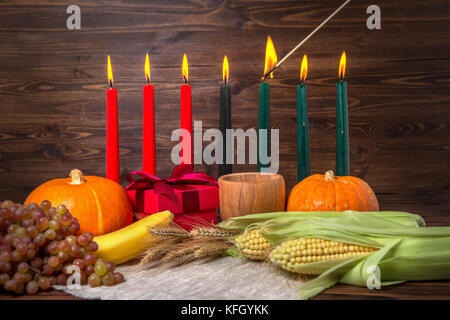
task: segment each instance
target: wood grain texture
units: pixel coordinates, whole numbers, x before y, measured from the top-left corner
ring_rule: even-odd
[[[193,120],[203,120],[203,129],[218,127],[219,91],[223,55],[228,54],[231,71],[233,127],[246,129],[257,127],[258,87],[263,68],[266,36],[270,34],[280,57],[285,54],[338,6],[341,1],[256,0],[126,1],[76,1],[81,9],[81,31],[71,31],[66,28],[66,8],[72,2],[57,0],[0,2],[0,196],[22,202],[33,187],[51,178],[66,177],[75,166],[90,175],[105,175],[105,115],[106,55],[110,54],[119,95],[121,174],[123,179],[128,171],[141,168],[142,118],[142,87],[145,81],[143,66],[146,52],[150,54],[156,98],[156,120],[157,174],[168,177],[173,166],[170,160],[170,152],[175,143],[170,141],[171,131],[179,125],[179,86],[182,82],[181,62],[184,51],[188,54],[193,100]],[[295,85],[298,81],[300,58],[304,52],[310,57],[308,74],[312,173],[335,168],[335,84],[341,50],[347,50],[351,163],[351,173],[367,181],[379,196],[381,208],[429,212],[437,209],[441,215],[450,214],[447,202],[450,197],[450,38],[447,33],[449,3],[443,0],[423,1],[377,1],[382,11],[382,30],[366,29],[366,8],[372,1],[354,1],[312,38],[276,72],[271,82],[271,126],[280,129],[280,172],[285,178],[288,192],[296,182]],[[234,173],[255,170],[256,165],[233,165]],[[198,169],[216,176],[217,166],[197,165]],[[430,205],[418,205],[422,198]]]

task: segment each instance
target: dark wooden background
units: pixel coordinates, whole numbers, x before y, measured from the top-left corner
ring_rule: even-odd
[[[181,82],[181,62],[184,51],[188,55],[190,80],[193,90],[193,119],[203,121],[204,129],[218,126],[218,99],[223,55],[228,54],[231,68],[233,127],[246,129],[257,126],[258,88],[264,65],[264,53],[267,35],[271,34],[279,56],[283,56],[339,5],[342,0],[310,1],[217,0],[97,1],[80,0],[73,2],[81,7],[81,30],[67,30],[66,25],[66,8],[74,1],[46,0],[1,1],[0,11],[0,198],[23,201],[32,188],[47,180],[67,176],[70,170],[76,167],[91,175],[105,175],[105,116],[106,56],[111,55],[119,101],[120,149],[122,179],[130,170],[141,169],[143,65],[146,51],[150,54],[153,82],[156,91],[157,149],[158,175],[168,176],[173,166],[170,160],[170,152],[175,143],[170,141],[171,131],[179,126],[179,86]],[[296,158],[295,93],[301,56],[308,53],[312,172],[316,173],[335,168],[335,85],[340,54],[346,49],[348,60],[346,78],[348,82],[351,156],[351,173],[366,180],[379,196],[382,209],[406,210],[426,215],[430,224],[448,224],[450,185],[450,68],[449,1],[362,1],[354,0],[283,65],[271,82],[271,125],[280,129],[280,173],[285,177],[288,190],[296,183]],[[381,6],[382,30],[368,30],[366,9],[371,3]],[[233,165],[234,172],[256,170],[254,165]],[[217,166],[197,166],[216,176]]]

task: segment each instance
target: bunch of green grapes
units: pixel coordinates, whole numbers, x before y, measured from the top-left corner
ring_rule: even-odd
[[[26,205],[16,204],[9,200],[0,202],[0,288],[19,294],[35,294],[42,290],[47,290],[53,285],[66,285],[69,277],[75,270],[79,270],[79,276],[82,284],[89,284],[92,288],[103,285],[111,286],[125,281],[122,274],[115,272],[115,264],[96,257],[95,253],[98,248],[97,243],[93,241],[94,235],[89,232],[78,235],[81,226],[64,205],[53,207],[49,201],[44,201],[39,205],[33,203]]]

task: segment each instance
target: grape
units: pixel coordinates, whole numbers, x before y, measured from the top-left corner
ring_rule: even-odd
[[[68,253],[67,252],[59,251],[57,254],[57,256],[60,262],[63,263],[68,260],[70,259],[70,257]]]
[[[97,251],[98,247],[98,244],[96,242],[92,241],[90,241],[85,247],[85,249],[89,252],[93,252]]]
[[[32,268],[36,269],[40,269],[43,263],[41,258],[37,257],[33,257],[35,258],[31,259],[30,264]]]
[[[94,238],[94,237],[93,233],[89,232],[85,232],[84,234],[88,237],[88,241],[92,241]]]
[[[24,283],[26,283],[32,280],[32,275],[30,273],[26,273],[25,275],[24,273],[25,279]]]
[[[72,234],[77,234],[79,231],[81,227],[80,226],[77,221],[76,223],[72,223],[68,228],[68,231]]]
[[[14,274],[12,278],[14,280],[18,283],[24,283],[26,279],[25,275],[22,273],[17,272],[15,273]]]
[[[11,224],[13,225],[8,226],[7,231],[10,235],[11,234],[15,233],[16,229],[20,226],[16,224]]]
[[[6,251],[1,251],[0,254],[0,260],[5,262],[9,262],[12,258],[12,257],[11,253],[12,252],[4,250]]]
[[[26,228],[30,227],[34,225],[34,221],[31,219],[26,219],[22,220],[22,227]]]
[[[39,209],[39,207],[36,203],[32,202],[34,203],[30,203],[25,206],[27,209],[33,211],[31,210]]]
[[[11,263],[7,262],[0,261],[0,271],[1,271],[5,273],[10,273],[12,269]]]
[[[41,202],[40,207],[44,212],[48,212],[48,211],[51,207],[51,202],[47,200],[45,200]]]
[[[59,285],[67,285],[67,277],[64,273],[60,273],[56,278],[56,283]]]
[[[51,256],[48,260],[48,266],[52,267],[53,268],[57,267],[59,263],[59,261],[58,257],[54,256]]]
[[[4,285],[4,289],[7,291],[14,291],[16,287],[16,283],[15,281],[11,279],[12,280],[7,280],[5,284]]]
[[[26,255],[28,258],[29,259],[33,258],[36,254],[36,250],[32,248],[29,248],[26,253]]]
[[[38,233],[38,229],[33,225],[31,226],[26,227],[26,234],[30,237],[35,237]]]
[[[65,252],[69,251],[70,247],[70,245],[68,241],[67,240],[63,240],[58,243],[58,249],[61,251]]]
[[[115,284],[117,284],[121,283],[125,281],[124,276],[120,273],[113,273],[115,281]]]
[[[1,214],[4,219],[6,219],[12,217],[12,210],[8,208],[4,208],[6,207],[2,208]]]
[[[92,288],[100,286],[102,281],[101,277],[95,273],[92,273],[88,278],[88,283]]]
[[[72,215],[70,213],[66,213],[64,214],[60,217],[59,222],[63,225],[68,227],[72,222]]]
[[[106,264],[102,261],[103,260],[98,259],[95,264],[94,269],[96,274],[100,276],[104,276],[107,272]]]
[[[112,272],[107,272],[102,278],[102,284],[103,284],[107,286],[113,286],[115,283],[115,278]]]
[[[33,239],[33,241],[37,247],[42,247],[40,246],[44,245],[44,244],[46,240],[46,238],[42,233],[41,235],[40,233],[36,235]]]
[[[25,228],[21,227],[20,227],[16,228],[16,229],[14,233],[15,236],[19,238],[24,238],[26,236],[26,232]]]
[[[51,229],[47,229],[44,234],[46,238],[46,239],[50,240],[54,240],[56,237],[56,233],[55,231]]]
[[[42,290],[47,290],[51,285],[49,278],[44,276],[40,276],[38,282],[39,285]]]
[[[60,224],[57,220],[53,219],[49,222],[49,228],[56,231],[57,230],[60,228]]]
[[[10,200],[7,200],[3,201],[3,202],[1,206],[3,208],[9,208],[13,206],[14,204],[14,202]]]
[[[56,215],[56,208],[52,207],[48,210],[48,214],[53,217],[54,216]]]
[[[23,208],[19,208],[13,212],[13,216],[12,216],[16,221],[20,221],[23,217]]]
[[[73,265],[77,266],[81,269],[79,270],[83,270],[85,266],[84,261],[83,259],[78,259],[80,258],[76,259],[73,261]]]
[[[57,253],[58,251],[58,243],[57,241],[53,241],[51,242],[47,245],[47,249],[50,254],[52,254],[52,255]]]
[[[9,279],[10,281],[10,278],[8,274],[6,273],[1,273],[0,276],[0,285],[4,285]]]
[[[16,246],[16,251],[21,255],[25,255],[27,251],[27,249],[28,249],[26,244],[22,242],[20,243]]]
[[[19,295],[24,293],[25,287],[24,283],[16,283],[16,288],[15,286],[14,292]]]
[[[25,206],[8,201],[0,202],[0,289],[21,293],[36,294],[41,290],[46,290],[55,284],[67,285],[67,267],[74,265],[81,269],[80,277],[83,284],[87,282],[93,287],[103,285],[113,285],[124,281],[123,275],[119,273],[114,273],[115,264],[96,257],[95,252],[99,246],[93,241],[94,235],[89,232],[79,235],[80,225],[77,219],[73,217],[64,205],[60,205],[56,208],[51,206],[50,202],[45,200],[38,206],[35,202]]]
[[[70,244],[68,245],[75,245],[76,243],[76,237],[72,235],[68,236],[67,236],[65,240]]]
[[[48,265],[44,265],[42,269],[43,273],[47,275],[52,275],[54,271],[54,269]]]
[[[95,263],[95,259],[96,259],[95,255],[89,253],[84,256],[84,262],[86,266],[93,265]]]
[[[41,217],[42,218],[46,217],[45,211],[44,213],[40,208],[38,208],[32,211],[32,218],[34,221],[38,221]]]
[[[106,262],[106,268],[108,272],[112,272],[114,271],[116,266],[115,265],[114,263],[110,262]]]
[[[24,274],[28,272],[29,268],[29,267],[28,263],[24,262],[22,262],[18,264],[17,268],[17,272]]]
[[[86,265],[85,271],[87,275],[88,276],[89,276],[93,273],[95,272],[94,267],[93,265],[88,265],[87,267]]]
[[[70,256],[74,257],[75,258],[80,258],[82,257],[82,253],[79,246],[75,244],[73,245],[71,245],[69,251]]]
[[[26,290],[27,294],[32,295],[37,294],[39,290],[39,283],[36,281],[29,281],[26,286]]]
[[[77,243],[82,246],[86,246],[89,242],[89,237],[85,234],[81,234],[77,239]]]
[[[12,261],[17,262],[19,262],[21,260],[22,256],[17,250],[13,250],[15,251],[12,251]]]
[[[2,244],[6,244],[11,245],[12,243],[13,238],[11,234],[6,234],[3,238],[2,242],[4,243]]]
[[[40,217],[37,221],[36,225],[39,231],[43,231],[47,229],[49,226],[49,219],[48,221],[47,217]]]

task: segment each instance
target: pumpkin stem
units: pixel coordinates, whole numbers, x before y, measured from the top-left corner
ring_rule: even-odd
[[[335,175],[333,171],[332,170],[328,170],[325,174],[325,181],[330,181],[335,179]]]
[[[73,185],[78,185],[82,184],[86,182],[84,178],[84,176],[81,170],[77,169],[74,169],[70,171],[70,176],[72,179],[73,180],[69,183]]]

